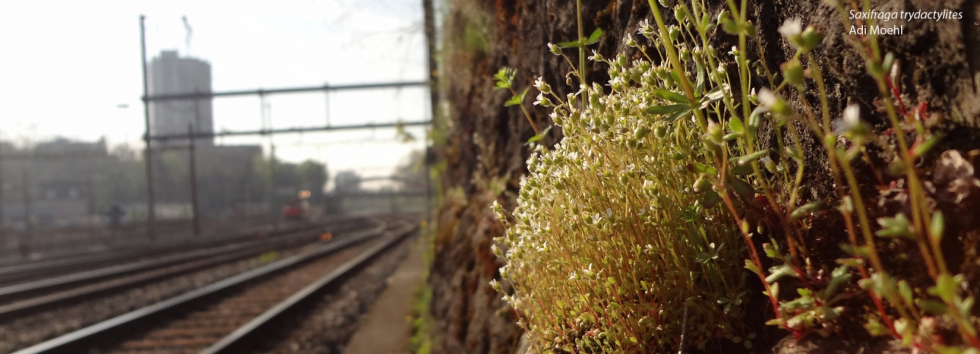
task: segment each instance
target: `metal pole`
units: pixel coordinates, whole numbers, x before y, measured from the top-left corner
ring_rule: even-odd
[[[274,142],[270,137],[270,186],[268,194],[268,203],[272,211],[275,212],[277,209],[275,204],[273,203],[276,199],[276,159],[275,146]],[[280,216],[276,214],[275,221],[273,224],[274,230],[278,230]]]
[[[439,95],[438,68],[435,56],[436,44],[435,21],[433,4],[433,0],[422,0],[424,15],[424,24],[425,34],[427,41],[427,50],[430,92],[430,122],[435,122],[437,115],[439,99]],[[424,160],[425,166],[426,196],[426,220],[430,220],[433,216],[432,195],[430,160],[430,155],[428,139],[426,139],[426,148]],[[430,133],[433,128],[430,124]]]
[[[94,195],[94,180],[91,178],[89,178],[86,185],[87,200],[86,215],[86,224],[89,230],[90,235],[94,233],[94,229],[92,219],[94,212],[95,208]]]
[[[20,248],[22,256],[27,256],[29,252],[28,240],[31,238],[32,232],[32,203],[30,189],[30,172],[28,168],[22,170],[23,181],[24,215],[25,229],[24,236],[20,243]]]
[[[148,74],[146,56],[145,31],[145,15],[140,15],[141,57],[143,80],[143,92],[144,118],[146,133],[144,138],[145,142],[145,163],[147,186],[147,216],[148,238],[150,242],[155,242],[155,218],[154,189],[152,169],[152,161],[150,114],[149,100],[147,98],[149,89],[148,84]]]
[[[3,173],[2,168],[0,168],[0,245],[0,249],[2,249],[6,242],[6,235],[4,232],[4,220],[5,216],[4,209],[4,190]],[[0,140],[0,155],[2,155],[2,140]],[[0,159],[0,167],[2,166],[2,159]]]
[[[193,234],[195,238],[198,238],[200,234],[200,215],[199,211],[198,198],[196,166],[195,149],[195,141],[191,137],[193,134],[193,125],[189,125],[188,128],[189,154],[189,160],[190,180],[192,209],[193,225]]]

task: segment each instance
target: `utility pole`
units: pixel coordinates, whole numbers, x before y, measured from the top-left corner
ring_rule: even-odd
[[[141,55],[141,59],[143,79],[143,90],[144,118],[146,133],[144,137],[145,143],[145,163],[147,186],[147,216],[148,238],[151,243],[155,241],[155,218],[154,189],[152,169],[151,129],[150,124],[150,102],[148,99],[148,74],[146,56],[145,31],[145,15],[140,15]]]
[[[195,139],[192,138],[194,129],[192,124],[189,124],[188,129],[189,153],[189,163],[190,179],[193,225],[193,234],[196,239],[200,236],[200,214],[198,202],[197,177],[196,171],[195,144]]]
[[[31,193],[30,174],[29,167],[22,170],[23,182],[23,194],[25,231],[23,239],[20,242],[20,248],[22,256],[26,257],[29,253],[29,249],[28,242],[32,235],[32,206]]]
[[[90,236],[94,231],[92,219],[95,210],[94,193],[94,179],[90,177],[87,181],[86,186],[87,204],[86,209],[86,223],[89,230]]]
[[[437,114],[439,101],[438,68],[435,57],[436,45],[436,39],[434,9],[432,0],[422,0],[424,15],[424,24],[425,34],[427,41],[427,51],[429,78],[430,94],[430,122],[434,122],[430,126],[430,135],[437,117]],[[431,151],[428,142],[428,138],[426,138],[426,150],[424,155],[426,190],[426,203],[427,221],[433,217],[432,206],[432,194],[430,160]]]
[[[4,209],[4,183],[2,167],[2,159],[0,159],[0,250],[6,242],[6,235],[4,231],[4,216],[5,218]],[[2,147],[3,145],[2,140],[0,140],[0,155],[2,155]]]
[[[270,136],[270,163],[269,168],[270,172],[270,185],[268,193],[268,204],[274,213],[277,209],[274,203],[276,199],[276,192],[277,187],[276,182],[276,160],[275,145]],[[278,230],[279,222],[279,216],[275,215],[274,230]]]

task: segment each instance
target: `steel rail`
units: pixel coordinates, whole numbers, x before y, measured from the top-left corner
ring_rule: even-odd
[[[84,352],[94,342],[100,338],[109,336],[116,331],[124,331],[156,316],[171,311],[176,311],[184,307],[211,297],[221,292],[270,274],[290,268],[306,262],[377,237],[387,229],[387,225],[382,225],[375,229],[358,233],[343,240],[339,240],[329,243],[310,252],[289,257],[269,264],[219,281],[203,287],[151,305],[75,331],[15,352],[15,354],[58,353],[75,353]]]
[[[33,295],[41,292],[59,289],[81,283],[88,283],[119,276],[156,269],[172,265],[204,258],[219,256],[231,252],[247,251],[249,253],[259,252],[266,249],[270,246],[274,247],[278,245],[294,242],[301,238],[311,238],[309,232],[314,230],[298,231],[301,235],[290,235],[283,238],[264,240],[256,240],[245,243],[227,245],[214,248],[202,249],[178,254],[102,268],[24,283],[0,287],[0,302],[5,302],[15,298],[21,298]],[[5,315],[0,309],[0,316]]]
[[[58,272],[67,269],[95,266],[102,264],[155,255],[194,249],[210,247],[217,247],[223,245],[252,239],[254,232],[246,232],[233,237],[214,239],[201,242],[186,242],[167,244],[147,249],[136,246],[126,247],[102,254],[73,256],[46,261],[0,267],[0,282],[9,282],[28,278],[32,278]],[[279,237],[283,235],[298,232],[308,231],[323,226],[318,224],[298,226],[272,232],[270,237]]]
[[[253,257],[262,253],[311,241],[316,238],[307,231],[284,239],[278,239],[237,248],[226,247],[204,255],[193,255],[196,257],[169,257],[165,265],[154,264],[144,267],[134,267],[124,266],[123,274],[138,273],[115,280],[107,280],[119,274],[97,270],[90,274],[79,273],[77,277],[70,275],[63,279],[53,278],[49,281],[22,284],[0,289],[1,299],[16,299],[20,301],[0,305],[0,319],[9,318],[31,312],[35,312],[61,304],[110,292],[137,286],[158,280]],[[65,290],[27,299],[23,298],[51,288]],[[72,288],[70,285],[85,282],[93,282],[99,280],[106,280],[100,283]],[[152,259],[150,263],[162,263]]]
[[[263,329],[268,329],[278,320],[285,317],[287,313],[298,308],[301,304],[315,301],[317,295],[321,294],[333,285],[364,266],[373,259],[398,243],[408,236],[415,233],[418,227],[412,227],[407,230],[398,232],[382,242],[333,270],[245,324],[206,349],[200,354],[237,353],[242,351],[247,343],[248,338],[258,337]]]

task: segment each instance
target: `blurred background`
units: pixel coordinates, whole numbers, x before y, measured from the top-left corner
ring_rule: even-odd
[[[72,247],[103,247],[162,238],[217,236],[298,219],[363,212],[422,212],[427,198],[426,125],[431,115],[423,9],[417,0],[310,0],[274,2],[228,1],[123,1],[94,4],[67,1],[7,2],[0,4],[0,47],[5,52],[0,78],[0,254],[25,254]],[[142,66],[141,23],[146,67]],[[147,98],[144,109],[144,69]]]

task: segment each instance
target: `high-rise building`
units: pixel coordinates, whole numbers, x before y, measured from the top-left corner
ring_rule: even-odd
[[[211,75],[210,64],[198,59],[186,57],[179,57],[177,51],[161,51],[160,55],[152,60],[150,64],[149,81],[149,96],[169,94],[211,93]],[[189,126],[193,126],[195,132],[213,133],[212,98],[153,101],[151,107],[151,135],[155,136],[168,135],[182,135],[187,134]],[[213,145],[213,138],[200,138],[195,140],[195,144]],[[186,140],[169,140],[162,143],[166,145],[179,145],[186,144]]]

